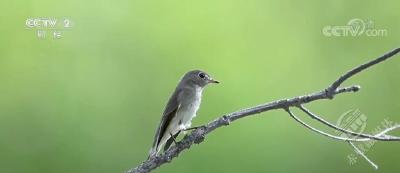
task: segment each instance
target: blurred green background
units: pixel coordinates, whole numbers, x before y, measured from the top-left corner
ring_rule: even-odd
[[[59,1],[41,0],[1,0],[0,5],[0,173],[29,173],[119,173],[137,165],[146,158],[165,104],[181,76],[187,71],[193,69],[203,69],[223,83],[206,88],[198,116],[193,120],[193,125],[201,125],[222,115],[243,108],[279,99],[305,94],[323,89],[341,74],[354,66],[381,55],[400,45],[399,1],[320,1],[256,0],[222,1],[208,0],[198,1],[92,0],[88,1],[68,0]],[[201,145],[197,145],[184,152],[170,164],[165,165],[154,172],[373,172],[377,172],[360,157],[354,165],[349,164],[347,156],[353,152],[350,146],[345,143],[332,140],[309,131],[294,121],[283,111],[272,111],[235,122],[210,134]],[[351,79],[344,85],[359,84],[363,89],[355,94],[343,94],[330,101],[318,101],[306,106],[335,123],[342,113],[352,109],[358,109],[368,117],[366,132],[370,132],[381,124],[385,118],[400,123],[399,111],[400,81],[398,77],[400,65],[400,57],[396,57]],[[374,22],[375,28],[387,30],[387,36],[327,37],[321,31],[326,26],[344,25],[353,18],[368,19]],[[38,39],[35,28],[27,28],[25,21],[29,18],[70,18],[74,27],[62,31],[62,39]],[[395,142],[378,142],[366,154],[380,166],[379,172],[397,172],[400,168],[398,163],[400,144]],[[318,127],[323,127],[302,115],[307,121]]]

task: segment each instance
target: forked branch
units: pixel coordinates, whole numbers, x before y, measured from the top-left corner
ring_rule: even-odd
[[[164,154],[154,157],[149,158],[136,167],[127,171],[127,173],[142,173],[149,172],[168,162],[179,155],[182,151],[190,148],[194,144],[198,144],[202,142],[207,134],[223,126],[227,126],[232,122],[241,118],[259,113],[277,109],[282,109],[288,112],[291,117],[304,126],[309,129],[320,134],[331,138],[349,143],[357,152],[376,168],[378,167],[370,160],[366,157],[364,153],[357,148],[352,142],[362,142],[371,140],[384,141],[400,141],[400,138],[396,136],[386,135],[391,131],[400,128],[400,125],[396,125],[383,130],[377,134],[372,134],[356,133],[337,126],[327,121],[308,110],[303,105],[317,100],[328,99],[333,99],[335,95],[350,92],[356,92],[361,88],[356,85],[340,88],[340,85],[349,78],[363,71],[396,55],[400,50],[400,48],[397,48],[384,55],[366,63],[358,66],[344,74],[340,77],[324,90],[306,95],[296,97],[288,99],[284,99],[275,101],[244,109],[225,115],[206,124],[194,130],[174,146],[170,147]],[[309,125],[297,117],[290,109],[292,107],[298,108],[311,117],[329,127],[347,134],[352,137],[342,137],[333,135],[322,131]]]

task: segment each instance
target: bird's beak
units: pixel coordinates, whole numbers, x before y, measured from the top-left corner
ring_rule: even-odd
[[[211,82],[209,83],[216,83],[216,84],[220,83],[220,82],[211,78],[209,81]]]

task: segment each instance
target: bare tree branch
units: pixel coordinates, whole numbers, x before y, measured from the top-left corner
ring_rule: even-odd
[[[291,117],[304,126],[320,134],[339,140],[348,142],[356,149],[357,153],[367,159],[372,165],[376,165],[365,156],[356,146],[350,142],[353,141],[357,141],[361,142],[370,140],[391,141],[399,141],[399,137],[387,135],[387,133],[400,127],[399,125],[385,129],[376,135],[360,134],[343,129],[332,124],[319,117],[303,107],[302,105],[318,100],[327,99],[331,99],[336,95],[349,92],[356,92],[361,88],[356,85],[348,87],[338,88],[342,83],[351,77],[370,67],[386,60],[392,57],[400,51],[400,48],[397,48],[380,57],[359,66],[349,71],[340,77],[327,88],[321,91],[288,99],[284,99],[275,101],[249,108],[237,111],[223,116],[208,123],[194,130],[175,145],[168,149],[164,154],[154,157],[149,158],[136,167],[127,171],[127,173],[140,173],[149,172],[166,163],[170,163],[173,158],[177,157],[182,151],[190,148],[193,144],[197,144],[202,142],[207,134],[220,127],[229,125],[232,122],[236,120],[247,116],[254,115],[259,113],[277,109],[282,109],[288,112]],[[346,138],[328,134],[305,123],[294,115],[290,110],[289,107],[297,107],[310,116],[320,122],[332,128],[353,136],[355,138]]]

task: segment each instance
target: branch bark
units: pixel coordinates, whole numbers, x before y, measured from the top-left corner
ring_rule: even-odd
[[[169,163],[183,151],[190,148],[194,144],[198,144],[202,142],[207,134],[212,132],[218,128],[229,125],[232,122],[245,117],[272,110],[278,109],[282,109],[288,112],[291,117],[304,126],[318,133],[337,140],[348,142],[351,146],[355,147],[356,151],[375,167],[378,167],[371,161],[360,151],[355,146],[352,142],[361,142],[370,140],[389,141],[400,141],[400,138],[395,136],[387,135],[387,133],[400,127],[400,125],[397,125],[384,130],[377,134],[373,135],[369,134],[357,133],[344,129],[332,124],[316,115],[304,107],[303,105],[314,101],[326,99],[333,99],[335,95],[351,92],[357,92],[361,87],[356,85],[339,88],[342,83],[351,77],[367,69],[392,57],[400,52],[400,48],[396,48],[382,56],[354,68],[341,76],[325,89],[321,91],[288,99],[283,99],[240,110],[223,116],[208,123],[194,130],[175,145],[171,147],[164,154],[154,157],[149,158],[136,167],[125,172],[128,173],[142,173],[149,172],[159,167],[164,164]],[[290,110],[289,107],[295,107],[300,109],[314,119],[333,129],[337,130],[352,136],[352,138],[341,137],[329,134],[315,128],[305,123],[294,115]]]

